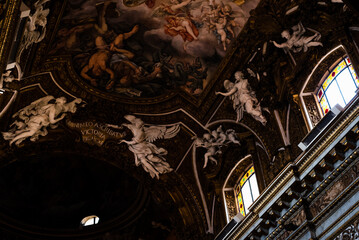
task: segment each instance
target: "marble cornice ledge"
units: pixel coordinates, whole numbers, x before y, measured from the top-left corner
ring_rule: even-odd
[[[231,236],[230,239],[234,239],[233,240],[237,239],[246,232],[249,231],[249,232],[253,230],[257,226],[256,222],[260,220],[257,213],[256,215],[254,212],[250,212],[246,217],[240,224]],[[250,228],[252,227],[253,229]]]
[[[321,159],[326,154],[334,147],[329,145],[333,145],[340,141],[350,129],[348,127],[359,115],[359,98],[356,98],[348,108],[342,112],[338,119],[331,123],[331,126],[323,131],[323,136],[318,137],[315,141],[315,144],[309,148],[306,152],[297,157],[295,161],[295,166],[296,164],[299,174],[305,176]]]

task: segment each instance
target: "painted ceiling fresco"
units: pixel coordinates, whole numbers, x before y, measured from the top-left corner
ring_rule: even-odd
[[[199,96],[213,76],[221,60],[229,50],[232,42],[244,26],[249,16],[249,12],[257,6],[260,0],[223,0],[219,1],[213,0],[135,0],[101,1],[69,0],[58,28],[57,35],[50,52],[51,56],[71,55],[73,66],[78,74],[85,82],[102,91],[133,97],[155,97],[172,90],[180,90],[194,96]]]

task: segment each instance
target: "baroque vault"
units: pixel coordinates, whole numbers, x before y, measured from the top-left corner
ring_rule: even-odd
[[[322,111],[315,97],[326,73],[344,59],[354,75],[359,69],[358,7],[354,1],[272,0],[184,0],[37,0],[0,0],[0,125],[2,133],[0,140],[0,239],[214,239],[228,222],[240,211],[234,195],[236,184],[252,166],[256,174],[259,193],[264,197],[284,171],[303,155],[303,151],[298,145],[324,117],[326,110]],[[81,226],[81,219],[92,215],[98,216],[100,222],[92,226]],[[308,210],[303,207],[295,218],[309,219]],[[271,239],[287,239],[289,231]],[[264,239],[265,234],[259,235],[252,239]]]

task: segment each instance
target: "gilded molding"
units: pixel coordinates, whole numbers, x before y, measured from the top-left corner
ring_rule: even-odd
[[[3,20],[3,26],[0,33],[0,73],[4,72],[6,65],[8,56],[12,42],[12,38],[14,33],[16,29],[16,25],[18,20],[16,17],[18,12],[21,1],[19,0],[8,0],[8,7],[5,18]]]
[[[333,238],[334,240],[349,239],[357,239],[359,236],[359,215],[357,214],[354,218],[354,220],[349,226],[347,225],[345,229],[341,229],[339,235],[337,232],[337,236],[334,238]]]

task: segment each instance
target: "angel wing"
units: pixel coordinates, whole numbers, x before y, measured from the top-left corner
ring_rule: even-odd
[[[146,136],[146,140],[149,142],[153,142],[158,139],[167,139],[172,138],[175,136],[176,136],[180,129],[180,127],[178,124],[171,127],[161,126],[154,126],[144,127],[145,134]]]
[[[167,15],[169,15],[168,10],[167,11],[165,6],[161,4],[161,5],[157,7],[152,11],[152,15],[153,17],[157,17],[159,18],[163,17]]]

